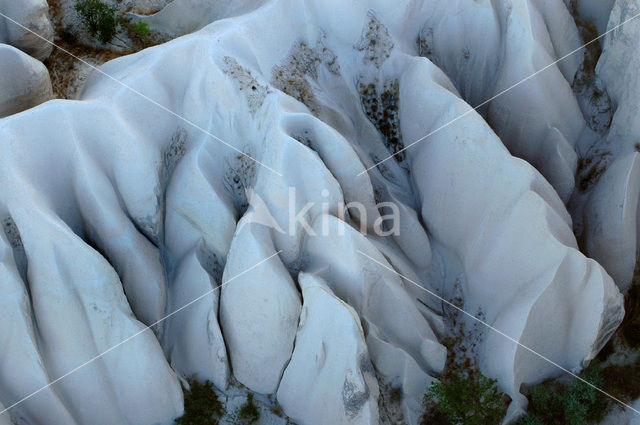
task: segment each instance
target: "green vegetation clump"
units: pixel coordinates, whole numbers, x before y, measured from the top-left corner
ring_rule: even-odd
[[[553,424],[582,425],[599,422],[604,416],[608,409],[608,403],[604,396],[596,389],[581,380],[576,379],[569,385],[542,383],[531,388],[530,395],[529,413],[519,421],[517,425],[549,425]],[[600,375],[600,364],[594,360],[591,365],[581,373],[580,377],[596,387],[601,388],[606,384]]]
[[[84,26],[90,35],[94,37],[104,44],[111,42],[116,35],[120,24],[120,20],[116,13],[119,8],[107,4],[99,0],[78,0],[74,7]]]
[[[432,383],[425,396],[426,401],[436,402],[438,411],[452,424],[475,425],[491,425],[500,423],[506,411],[506,407],[503,401],[503,394],[496,387],[496,381],[485,376],[478,372],[472,377],[465,377],[457,373],[453,372],[444,376],[441,381]]]
[[[225,414],[224,409],[215,392],[212,383],[208,380],[203,383],[195,380],[189,380],[190,389],[184,391],[184,402],[185,408],[184,415],[175,420],[177,425],[218,425],[219,419]]]
[[[241,406],[239,410],[237,415],[240,420],[242,424],[252,424],[258,421],[261,415],[257,405],[255,403],[253,394],[249,393],[247,396],[247,400],[245,404]]]
[[[470,328],[468,321],[460,317],[460,310],[449,306],[445,311],[445,316],[452,330],[450,336],[441,341],[447,348],[448,354],[445,372],[440,381],[432,383],[424,397],[425,411],[421,419],[421,425],[495,425],[500,424],[506,412],[510,398],[497,389],[496,381],[487,377],[480,372],[477,360],[478,356],[477,349],[482,340],[483,330],[478,321],[474,321]],[[453,289],[454,296],[449,300],[452,306],[464,307],[460,282],[455,282]],[[486,316],[480,308],[475,316],[481,321],[486,322]]]
[[[147,23],[140,21],[130,26],[130,32],[132,36],[137,38],[142,41],[146,41],[149,36],[151,32],[149,28]]]
[[[517,425],[546,425],[546,424],[540,417],[535,415],[528,414],[522,418],[518,421]]]

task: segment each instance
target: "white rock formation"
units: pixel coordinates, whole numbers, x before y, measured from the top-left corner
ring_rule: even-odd
[[[50,54],[54,46],[46,40],[53,41],[53,28],[49,19],[48,5],[46,0],[0,0],[0,12],[18,23],[17,24],[0,15],[0,43],[10,44],[41,61],[45,60]]]
[[[536,0],[516,1],[495,1],[485,0],[474,2],[461,1],[426,1],[424,11],[417,13],[416,19],[424,19],[419,41],[420,54],[428,57],[445,71],[453,81],[463,98],[474,107],[482,105],[479,110],[513,155],[526,159],[550,181],[565,202],[573,192],[577,157],[574,147],[585,125],[579,106],[571,90],[571,83],[582,58],[581,54],[572,55],[539,73],[534,79],[529,77],[582,44],[572,17],[561,1]]]
[[[230,281],[222,289],[220,316],[234,374],[239,381],[253,390],[264,394],[275,393],[284,369],[291,357],[301,306],[299,294],[292,279],[280,259],[276,258],[254,269],[250,267],[275,254],[276,250],[269,236],[269,229],[262,226],[250,224],[244,227],[236,234],[229,253],[223,281]],[[242,219],[250,222],[251,213]]]
[[[385,258],[372,243],[359,233],[333,217],[327,217],[327,230],[322,235],[323,216],[315,220],[313,228],[317,235],[308,238],[305,247],[308,269],[313,270],[326,281],[334,293],[353,307],[360,317],[363,324],[370,357],[380,376],[394,387],[402,389],[404,396],[402,406],[406,419],[411,423],[417,423],[421,414],[423,390],[432,379],[428,376],[443,373],[446,357],[446,350],[438,341],[428,322],[423,318],[400,278],[395,274],[372,261],[368,256],[381,263],[391,267]]]
[[[0,44],[0,118],[25,110],[51,99],[53,96],[50,78],[47,70],[42,63],[13,47],[5,44]]]
[[[596,27],[598,34],[602,34],[606,31],[610,13],[616,0],[565,0],[565,2],[569,7],[573,7],[580,17],[587,22],[592,24]]]
[[[191,307],[188,313],[180,314],[171,317],[167,322],[167,332],[174,337],[167,341],[168,356],[171,360],[171,365],[177,370],[188,376],[204,381],[209,380],[219,388],[226,388],[229,378],[229,369],[228,358],[224,342],[218,322],[217,315],[219,304],[219,290],[215,289],[217,284],[204,269],[198,259],[197,252],[193,249],[181,263],[178,269],[170,297],[172,301],[169,311],[175,311],[204,294],[209,294]]]
[[[278,400],[290,417],[298,423],[313,424],[378,424],[378,384],[367,351],[364,335],[358,315],[354,309],[333,294],[323,279],[301,272],[298,279],[304,300],[293,354],[280,383],[277,394]]]
[[[231,373],[252,391],[277,395],[286,411],[304,424],[326,419],[315,414],[330,409],[339,423],[377,423],[376,383],[360,359],[370,358],[379,381],[403,389],[402,415],[409,425],[418,423],[424,387],[443,371],[447,352],[438,339],[444,332],[440,302],[422,289],[450,296],[459,276],[465,309],[562,366],[576,372],[598,352],[622,318],[622,296],[603,268],[579,252],[562,199],[569,193],[575,164],[574,139],[584,125],[568,86],[577,61],[549,68],[543,79],[491,104],[484,113],[509,145],[538,166],[551,179],[562,196],[528,163],[512,156],[486,122],[467,103],[490,96],[553,60],[575,44],[575,29],[560,0],[518,2],[476,1],[470,13],[454,2],[369,0],[310,2],[272,0],[254,12],[217,22],[194,34],[105,64],[102,70],[125,85],[95,72],[79,101],[53,101],[0,121],[0,213],[5,221],[3,267],[1,345],[10,348],[0,363],[0,402],[6,406],[194,300],[199,300],[147,331],[12,409],[13,419],[35,424],[168,424],[181,412],[181,396],[176,375],[210,379],[224,389]],[[486,328],[478,347],[480,368],[513,398],[510,415],[517,415],[526,403],[519,386],[559,375],[562,371]],[[383,201],[396,204],[402,221],[398,235],[373,233],[391,207],[376,208]],[[417,51],[432,26],[434,59],[453,79]],[[325,365],[319,368],[306,354],[326,345]],[[360,210],[341,215],[342,202],[361,202]],[[297,401],[301,394],[312,395],[319,404],[307,406]],[[455,50],[474,66],[453,66]],[[335,388],[346,388],[347,401],[337,405]],[[404,151],[403,146],[437,130],[430,138]],[[324,328],[329,319],[345,325],[341,329]],[[376,166],[393,152],[399,154]]]
[[[604,82],[615,109],[614,115],[608,132],[592,146],[586,156],[589,162],[586,172],[590,179],[588,189],[584,195],[585,203],[578,211],[582,211],[584,245],[587,253],[602,264],[616,281],[622,290],[626,290],[630,285],[635,271],[638,246],[638,200],[640,193],[639,153],[640,149],[640,124],[637,118],[640,105],[640,80],[637,74],[640,61],[637,45],[640,40],[640,18],[635,18],[604,37],[603,52],[596,69],[597,74]],[[612,10],[609,27],[618,25],[640,13],[640,6],[635,1],[617,0]]]
[[[17,207],[14,212],[11,199],[18,199],[9,188],[3,210],[4,233],[0,239],[2,248],[3,302],[2,361],[0,365],[3,377],[0,388],[3,404],[10,405],[43,388],[39,393],[14,407],[10,412],[14,420],[29,423],[65,424],[84,423],[168,423],[166,419],[181,412],[182,395],[174,373],[168,366],[156,339],[132,314],[117,275],[105,259],[78,237],[62,219],[51,213],[51,204],[33,197],[30,208]],[[93,359],[95,360],[48,388],[44,385]],[[18,153],[9,148],[2,166],[10,167]],[[16,138],[3,132],[7,146],[16,146]],[[99,357],[95,358],[133,335],[138,336]],[[21,115],[11,120],[21,126],[25,117]],[[43,158],[32,154],[29,159],[37,162]],[[150,388],[163,388],[163,391],[149,391]]]

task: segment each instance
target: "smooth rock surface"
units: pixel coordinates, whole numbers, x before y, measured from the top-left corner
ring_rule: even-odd
[[[50,54],[53,48],[52,44],[54,33],[49,17],[48,4],[46,0],[0,0],[0,12],[17,23],[17,24],[0,15],[0,43],[10,44],[39,60],[44,61]]]
[[[222,287],[220,318],[223,332],[227,343],[231,363],[236,379],[254,391],[265,394],[275,393],[282,374],[291,357],[301,306],[300,297],[293,281],[278,258],[250,270],[252,266],[276,253],[268,234],[268,229],[248,225],[240,230],[234,239],[229,254],[223,280],[229,283]],[[247,214],[242,220],[250,220],[251,216]]]
[[[544,67],[575,44],[575,29],[561,0],[519,2],[510,8],[505,1],[475,2],[476,27],[459,3],[440,1],[329,0],[324,3],[272,0],[255,11],[209,25],[198,32],[105,64],[102,70],[120,82],[94,72],[79,101],[52,101],[0,121],[0,212],[4,225],[2,308],[6,309],[1,345],[12,349],[1,361],[0,402],[6,406],[159,320],[158,324],[10,411],[14,419],[36,424],[169,424],[183,411],[179,380],[194,374],[224,388],[232,376],[254,392],[282,396],[285,413],[311,424],[313,411],[287,397],[310,393],[328,403],[348,376],[353,377],[359,420],[376,422],[375,384],[361,364],[350,376],[344,372],[358,358],[369,358],[380,381],[401,387],[405,398],[400,408],[408,424],[418,423],[425,386],[443,372],[447,353],[439,339],[447,335],[440,296],[448,300],[459,283],[464,308],[507,335],[576,373],[600,350],[622,318],[622,297],[606,270],[579,251],[563,201],[570,192],[575,157],[574,138],[584,125],[569,86],[578,60],[548,68],[540,81],[490,105],[482,116],[469,105]],[[513,399],[510,414],[517,415],[527,405],[519,386],[557,376],[562,371],[488,328],[482,328],[477,363]],[[324,300],[350,328],[350,355],[330,350],[323,370],[296,355],[344,334],[305,331],[303,309],[316,318],[314,303],[306,304],[304,281],[325,281]],[[374,232],[391,207],[378,207],[381,201],[399,205],[400,234]],[[420,55],[418,42],[430,26],[443,29],[434,33],[435,63]],[[455,52],[484,70],[469,88],[460,83],[477,68],[453,67]],[[530,164],[511,155],[505,146],[523,148],[518,154],[535,164],[553,184]],[[343,203],[354,201],[362,205],[344,214]],[[336,421],[348,414],[338,404]],[[403,149],[428,134],[430,138]]]
[[[591,177],[584,195],[584,204],[577,214],[582,214],[584,245],[587,253],[603,265],[624,292],[630,287],[636,268],[636,255],[638,248],[638,200],[640,192],[640,174],[638,170],[638,153],[640,149],[640,124],[637,118],[640,107],[640,82],[637,71],[640,64],[640,55],[636,47],[640,39],[640,18],[635,18],[604,37],[603,52],[598,62],[596,73],[603,80],[614,107],[614,115],[607,132],[591,146],[586,156],[589,161],[587,171]],[[619,25],[640,13],[640,5],[633,1],[617,0],[611,12],[610,27]]]
[[[577,162],[575,145],[585,125],[579,106],[571,90],[571,83],[581,61],[581,54],[572,55],[555,64],[555,60],[574,50],[582,44],[576,27],[571,16],[562,2],[545,0],[507,1],[471,1],[429,1],[429,12],[417,14],[425,19],[418,43],[420,54],[429,58],[447,73],[464,99],[481,113],[512,154],[525,159],[540,171],[554,187],[564,201],[568,200],[574,188],[574,178]]]
[[[322,279],[310,274],[300,273],[298,279],[302,292],[303,302],[293,355],[283,375],[277,394],[278,401],[293,420],[299,423],[312,424],[379,424],[377,404],[378,400],[378,385],[367,352],[367,347],[357,313],[347,304],[335,296],[327,285]]]
[[[51,83],[48,71],[42,63],[13,47],[5,44],[0,44],[0,118],[23,111],[51,99],[53,96]]]

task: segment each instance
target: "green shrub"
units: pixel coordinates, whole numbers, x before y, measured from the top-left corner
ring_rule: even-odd
[[[525,420],[520,422],[521,424],[530,423],[539,423],[543,424],[552,423],[560,418],[563,418],[564,414],[563,402],[561,396],[556,392],[552,390],[549,386],[543,384],[541,385],[537,385],[531,388],[529,409],[531,414],[525,416]],[[525,421],[529,417],[530,422]]]
[[[213,388],[213,384],[208,380],[204,383],[194,380],[189,380],[190,389],[184,391],[184,402],[185,408],[184,415],[175,420],[178,425],[218,425],[220,417],[224,416],[224,409]]]
[[[83,25],[90,35],[96,38],[103,44],[109,43],[116,35],[120,24],[120,20],[116,14],[118,8],[115,6],[111,6],[99,0],[78,0],[74,7]]]
[[[499,424],[504,416],[506,409],[503,399],[503,395],[496,387],[496,380],[490,379],[478,372],[475,378],[464,377],[456,373],[451,373],[444,376],[441,381],[432,383],[424,397],[428,400],[436,402],[438,410],[453,424],[476,425],[486,425]]]
[[[546,425],[546,423],[538,416],[529,414],[525,416],[518,422],[518,425]]]
[[[542,383],[531,388],[530,395],[529,413],[519,421],[518,425],[553,425],[557,424],[580,425],[599,422],[604,416],[608,408],[607,400],[599,391],[582,381],[576,379],[569,385]],[[605,381],[600,377],[599,364],[596,360],[591,365],[581,373],[580,377],[598,388],[603,388]]]
[[[252,424],[258,421],[261,415],[257,405],[255,403],[253,394],[249,393],[247,396],[247,402],[243,405],[242,405],[238,411],[238,418],[240,419],[242,424]]]
[[[132,36],[144,41],[148,38],[151,32],[149,29],[148,24],[144,22],[139,21],[130,27],[130,31]]]

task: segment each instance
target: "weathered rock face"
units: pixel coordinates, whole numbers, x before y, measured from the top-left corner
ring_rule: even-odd
[[[354,309],[334,295],[322,278],[300,272],[299,281],[304,301],[293,354],[280,383],[277,394],[278,400],[291,418],[302,423],[317,424],[365,424],[378,423],[378,386],[368,353],[364,335],[358,315]]]
[[[271,394],[276,392],[283,371],[291,357],[301,306],[299,294],[291,277],[285,267],[278,258],[264,264],[258,269],[243,273],[264,259],[277,253],[269,234],[269,230],[263,226],[248,224],[237,232],[232,244],[225,269],[224,281],[230,281],[235,275],[240,275],[222,289],[220,317],[235,377],[243,384],[260,393]],[[247,214],[239,223],[251,222],[251,214]]]
[[[623,318],[622,298],[613,281],[600,266],[580,253],[570,227],[571,221],[558,195],[539,173],[524,162],[510,156],[484,122],[468,120],[456,127],[449,127],[431,138],[430,142],[416,146],[411,152],[414,179],[422,204],[422,216],[434,239],[453,250],[461,260],[466,282],[462,282],[466,311],[477,312],[481,318],[512,337],[516,336],[521,343],[568,369],[592,359]],[[541,374],[555,374],[559,369],[498,334],[487,330],[480,349],[480,367],[510,386],[509,394],[524,400],[517,392],[522,383],[535,382]],[[400,86],[400,97],[406,100],[400,114],[406,117],[403,133],[410,138],[427,132],[464,112],[467,107],[425,107],[425,98],[417,95],[413,87],[427,85],[432,73],[417,64],[405,69],[404,82]],[[560,325],[568,316],[581,323],[580,330]],[[434,118],[430,124],[416,118],[426,110],[431,110]],[[568,305],[587,294],[594,304]],[[602,313],[594,317],[593,305]],[[560,302],[550,308],[550,299]]]
[[[428,57],[445,71],[465,100],[482,114],[512,154],[526,160],[539,170],[554,187],[564,202],[572,195],[577,161],[575,145],[585,125],[579,106],[571,90],[571,84],[581,61],[582,54],[569,56],[530,79],[532,74],[577,48],[582,44],[572,17],[562,2],[532,0],[511,2],[486,0],[474,2],[460,1],[451,2],[439,1],[431,2],[430,13],[426,17],[418,41],[421,55]]]
[[[606,31],[609,20],[609,16],[612,8],[616,0],[564,0],[568,7],[576,13],[584,20],[590,24],[594,25],[598,33],[601,34]]]
[[[637,2],[620,0],[612,7],[609,28],[624,24],[604,37],[602,54],[597,64],[596,73],[603,81],[614,111],[610,126],[588,149],[585,155],[583,178],[586,184],[575,214],[577,219],[582,221],[581,225],[585,251],[603,265],[624,292],[630,287],[637,265],[638,237],[638,201],[640,193],[640,124],[637,118],[640,107],[640,81],[637,70],[640,65],[640,55],[636,48],[640,38],[640,18],[630,19],[640,12],[640,7]]]
[[[53,41],[54,32],[49,17],[47,0],[0,0],[0,12],[19,23],[19,25],[9,21],[0,15],[0,43],[10,44],[41,61],[45,60],[50,54],[53,48],[52,44],[48,43],[46,40]],[[32,34],[32,31],[39,35]]]
[[[124,84],[95,72],[78,101],[54,101],[0,121],[0,216],[5,226],[0,238],[1,347],[10,347],[0,359],[0,402],[7,406],[129,337],[134,338],[9,411],[15,420],[36,424],[170,424],[183,408],[177,376],[211,380],[223,390],[232,377],[253,391],[276,396],[298,423],[374,424],[382,417],[377,400],[383,386],[399,388],[404,398],[398,410],[408,424],[418,423],[425,386],[443,371],[447,354],[439,339],[446,334],[441,302],[424,289],[448,299],[460,294],[464,309],[563,367],[577,372],[596,354],[622,319],[622,298],[608,272],[579,251],[563,201],[571,192],[576,159],[575,139],[585,125],[569,86],[578,61],[552,65],[538,80],[488,104],[479,114],[468,106],[496,94],[573,48],[576,31],[561,0],[510,2],[481,0],[468,9],[454,1],[324,1],[270,0],[254,12],[213,23],[196,33],[106,64],[102,70]],[[511,418],[526,406],[519,387],[558,375],[562,371],[487,328],[479,328],[477,364],[512,397]],[[397,208],[399,232],[376,232],[391,205]],[[361,207],[342,214],[342,204],[356,201]],[[538,167],[512,156],[505,145]]]
[[[53,95],[48,71],[42,63],[19,50],[8,45],[0,44],[0,118],[25,110],[51,99]]]
[[[0,0],[0,12],[10,18],[13,22],[0,15],[0,118],[23,111],[53,98],[53,93],[50,78],[47,70],[41,62],[49,56],[53,48],[53,30],[48,13],[48,3],[44,0],[26,0],[22,1]]]

